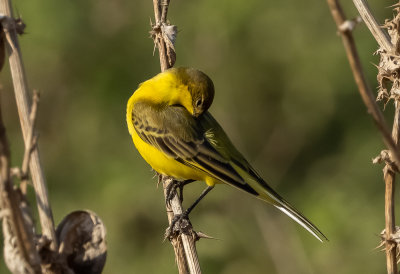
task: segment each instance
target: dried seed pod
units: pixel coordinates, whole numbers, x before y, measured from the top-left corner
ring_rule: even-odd
[[[106,234],[106,230],[102,221],[94,212],[87,210],[83,211],[75,211],[66,216],[58,226],[56,232],[57,238],[59,242],[59,252],[64,258],[71,269],[77,274],[83,273],[88,274],[92,274],[101,273],[105,264],[107,252],[107,248],[105,238]]]

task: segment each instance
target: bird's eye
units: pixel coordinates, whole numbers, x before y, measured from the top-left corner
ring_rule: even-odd
[[[195,102],[196,107],[200,107],[202,104],[202,99],[197,99],[196,104]]]

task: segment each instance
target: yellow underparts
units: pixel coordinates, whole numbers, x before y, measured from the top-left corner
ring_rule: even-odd
[[[187,180],[189,179],[199,181],[205,181],[207,185],[212,186],[219,182],[219,181],[203,172],[193,168],[180,163],[174,159],[167,156],[162,152],[153,146],[143,141],[133,128],[132,137],[133,141],[140,154],[144,158],[147,163],[149,163],[154,170],[161,174],[170,176],[175,178],[179,180]]]

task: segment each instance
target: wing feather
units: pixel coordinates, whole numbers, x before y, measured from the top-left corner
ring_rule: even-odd
[[[212,130],[208,127],[203,127],[208,124],[201,121],[212,115],[207,112],[198,118],[194,118],[187,110],[181,107],[167,106],[161,108],[157,108],[146,102],[139,102],[134,105],[132,112],[132,121],[136,131],[142,140],[154,146],[167,155],[186,165],[203,171],[215,178],[244,190],[257,196],[257,192],[248,185],[231,164],[231,159],[227,158],[216,149],[212,141],[208,139],[206,132]]]

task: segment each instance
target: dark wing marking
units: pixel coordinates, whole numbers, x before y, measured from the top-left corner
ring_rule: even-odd
[[[207,138],[211,144],[213,142],[213,147],[217,150],[219,154],[230,160],[230,161],[241,169],[245,171],[267,189],[272,190],[270,186],[265,182],[248,162],[236,148],[232,143],[222,128],[209,112],[205,112],[203,116],[201,123],[202,127],[208,129],[209,133]],[[214,136],[218,136],[218,138],[214,138]]]
[[[145,102],[139,102],[134,105],[132,112],[132,121],[136,131],[143,141],[154,146],[167,155],[188,166],[205,172],[211,176],[217,179],[244,190],[252,194],[258,195],[243,179],[230,164],[228,159],[223,156],[213,147],[205,136],[206,129],[202,127],[200,122],[194,118],[184,107],[173,106],[155,107],[149,103]]]

